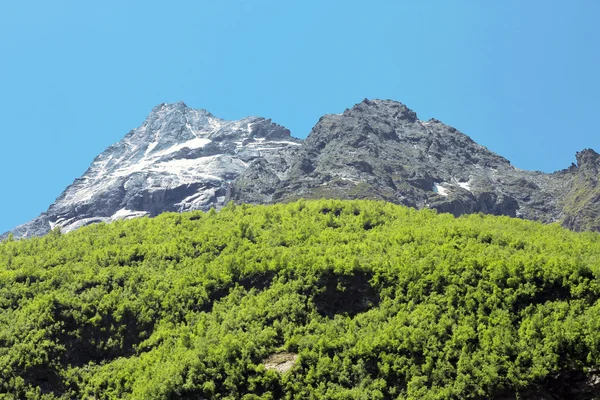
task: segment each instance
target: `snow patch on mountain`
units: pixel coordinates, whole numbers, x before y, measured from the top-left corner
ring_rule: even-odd
[[[457,182],[457,185],[464,189],[468,191],[471,191],[471,186],[469,182]]]
[[[439,183],[434,183],[432,188],[433,192],[438,194],[442,196],[448,196],[448,189],[443,186]]]
[[[128,210],[124,208],[119,210],[114,214],[112,216],[110,219],[112,221],[123,219],[129,219],[143,216],[148,215],[148,213],[139,211]]]

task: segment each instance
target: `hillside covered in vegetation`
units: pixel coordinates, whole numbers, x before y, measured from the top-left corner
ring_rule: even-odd
[[[65,235],[55,231],[45,237],[0,243],[0,398],[172,399],[276,399],[281,398],[364,399],[529,398],[591,398],[597,397],[600,365],[600,234],[575,233],[557,226],[479,214],[459,217],[372,201],[299,201],[285,205],[224,207],[220,212],[172,214],[90,226]],[[283,353],[293,364],[288,371],[267,368],[264,361]]]

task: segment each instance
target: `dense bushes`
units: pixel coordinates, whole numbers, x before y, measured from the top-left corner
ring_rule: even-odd
[[[192,398],[331,398],[335,399],[466,398],[525,395],[551,389],[554,395],[585,398],[595,388],[586,380],[600,369],[600,236],[503,217],[475,215],[458,218],[371,201],[300,201],[283,206],[228,206],[219,212],[175,214],[90,226],[62,236],[58,231],[43,238],[0,243],[0,398],[133,398],[137,399]],[[261,361],[280,350],[300,354],[295,367],[284,375],[265,368]]]

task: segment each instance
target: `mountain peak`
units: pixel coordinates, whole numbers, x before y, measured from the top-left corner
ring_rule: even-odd
[[[380,117],[384,118],[401,119],[411,122],[417,121],[417,114],[412,110],[402,103],[397,101],[392,100],[372,99],[365,99],[351,108],[346,110],[343,115],[348,116]]]
[[[205,109],[196,109],[189,107],[184,101],[179,101],[174,103],[161,103],[154,107],[151,111],[149,116],[157,114],[167,114],[173,112],[181,112],[183,113],[191,111],[206,116],[214,117],[214,115]]]
[[[600,154],[593,150],[588,148],[576,153],[577,166],[579,170],[585,174],[590,174],[595,177],[600,171]]]
[[[599,154],[594,150],[590,148],[588,148],[576,153],[576,158],[579,165],[591,163],[593,164],[597,164],[600,160],[600,154]]]
[[[577,165],[559,175],[514,169],[507,160],[476,143],[463,133],[435,119],[426,122],[419,120],[416,113],[402,103],[393,100],[365,99],[340,114],[331,114],[321,117],[305,141],[292,138],[288,130],[263,117],[248,117],[234,121],[219,119],[206,110],[190,108],[183,102],[158,104],[139,128],[134,129],[121,140],[96,157],[87,172],[66,189],[45,214],[13,230],[15,237],[41,236],[57,226],[66,232],[91,223],[148,215],[153,216],[165,211],[207,210],[220,207],[229,200],[250,203],[270,203],[300,198],[375,198],[419,208],[431,208],[457,215],[475,212],[507,215],[546,222],[565,221],[564,198],[572,192],[577,194],[578,175],[584,178],[584,188],[596,188],[600,168],[600,154],[589,148],[577,153]],[[576,230],[590,226],[573,217],[568,226]],[[594,208],[599,201],[591,197]]]
[[[223,206],[230,182],[238,176],[256,159],[278,158],[280,150],[293,149],[300,145],[298,140],[290,137],[289,130],[262,117],[249,117],[234,121],[228,121],[214,116],[206,110],[189,108],[184,102],[158,104],[141,125],[132,130],[120,141],[110,146],[95,158],[84,175],[74,181],[40,217],[13,230],[16,238],[42,235],[57,227],[65,233],[88,224],[98,222],[108,222],[147,215],[154,216],[166,211],[206,210]]]
[[[161,103],[157,105],[153,108],[151,112],[154,113],[162,111],[163,112],[169,110],[177,109],[188,108],[186,104],[182,101],[178,101],[180,102],[172,103]]]
[[[228,122],[215,116],[206,110],[202,109],[195,109],[188,107],[183,101],[175,103],[162,103],[154,107],[141,126],[131,131],[128,136],[135,139],[139,142],[146,142],[147,145],[151,142],[166,142],[167,147],[171,145],[175,142],[182,142],[190,140],[199,136],[204,136],[218,130]]]

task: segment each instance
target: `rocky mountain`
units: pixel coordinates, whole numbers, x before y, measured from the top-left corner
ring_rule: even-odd
[[[517,169],[507,160],[476,143],[464,134],[437,120],[421,121],[414,112],[401,103],[381,100],[366,100],[341,114],[325,115],[320,119],[283,173],[283,179],[274,179],[275,174],[282,175],[279,166],[270,167],[267,162],[254,163],[233,183],[232,198],[240,202],[256,202],[256,193],[270,193],[258,200],[265,202],[287,201],[299,198],[375,198],[418,208],[432,208],[457,215],[479,212],[549,222],[562,221],[572,229],[598,229],[598,224],[589,223],[590,216],[600,216],[598,196],[587,195],[597,188],[599,157],[593,150],[585,150],[577,155],[578,165],[552,174]],[[586,196],[575,195],[577,186]],[[570,202],[577,204],[569,207]]]
[[[43,235],[58,226],[65,233],[91,223],[143,216],[155,216],[166,211],[206,210],[224,205],[229,185],[256,159],[267,160],[272,165],[283,163],[290,158],[290,153],[300,146],[300,140],[290,137],[290,131],[266,118],[250,117],[235,121],[227,121],[216,117],[205,110],[194,110],[182,103],[162,104],[154,108],[141,126],[131,131],[119,142],[111,146],[95,158],[88,170],[62,193],[46,212],[35,219],[14,229],[12,233],[18,238]]]
[[[589,148],[577,154],[577,164],[552,174],[517,169],[506,159],[488,150],[457,130],[437,120],[421,121],[414,112],[401,103],[388,100],[365,100],[340,114],[323,115],[304,142],[291,137],[288,130],[264,118],[251,117],[236,121],[224,121],[203,110],[193,110],[182,103],[157,105],[143,124],[98,156],[85,174],[66,189],[46,213],[12,231],[16,238],[43,235],[56,226],[66,232],[91,223],[146,215],[153,216],[165,211],[207,210],[213,207],[218,208],[229,201],[259,204],[289,201],[300,198],[374,198],[418,208],[431,208],[456,215],[478,212],[536,220],[546,223],[559,222],[574,230],[600,230],[600,190],[599,185],[600,155]]]

